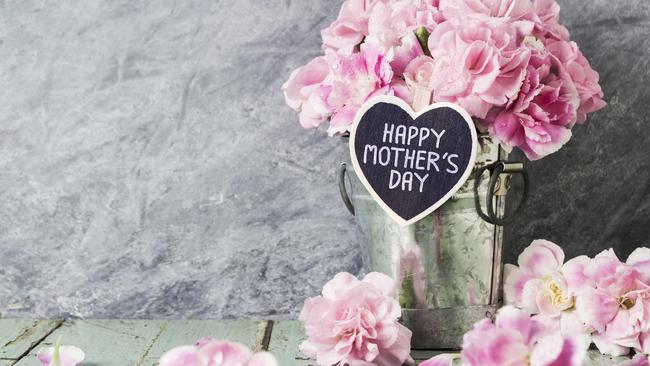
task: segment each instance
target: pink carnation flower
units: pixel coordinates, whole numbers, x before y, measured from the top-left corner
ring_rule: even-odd
[[[305,128],[313,128],[328,120],[332,111],[326,100],[331,88],[325,82],[330,72],[328,62],[326,58],[321,56],[314,59],[304,66],[293,71],[288,79],[282,86],[286,102],[290,107],[300,112],[300,123]]]
[[[534,240],[520,255],[518,259],[519,267],[508,264],[505,267],[505,276],[504,293],[506,302],[521,308],[532,314],[541,314],[550,318],[556,318],[574,306],[574,294],[576,287],[582,285],[585,281],[583,271],[589,259],[584,256],[575,258],[564,264],[565,255],[563,251],[557,244],[544,240]]]
[[[533,34],[536,37],[540,39],[545,39],[549,38],[568,41],[569,39],[569,33],[567,29],[560,24],[559,13],[560,15],[560,7],[555,0],[534,0],[534,6],[537,20]]]
[[[331,49],[343,55],[348,55],[354,52],[355,47],[359,45],[368,33],[368,19],[370,11],[377,0],[346,0],[341,7],[338,17],[330,26],[322,30],[321,34],[323,41],[323,47],[326,49]]]
[[[394,74],[390,64],[393,58],[392,50],[387,52],[382,46],[372,43],[365,43],[359,52],[348,56],[330,55],[331,81],[332,90],[327,97],[326,104],[331,107],[334,111],[330,121],[328,132],[331,135],[349,130],[357,111],[365,101],[376,95],[393,94],[390,84]]]
[[[203,337],[195,345],[181,346],[171,349],[162,356],[159,362],[159,366],[268,366],[279,366],[277,361],[269,352],[262,352],[254,353],[247,347],[239,343],[226,341],[218,341],[208,337]]]
[[[494,109],[482,123],[487,126],[490,134],[507,148],[517,147],[523,151],[529,159],[536,160],[559,150],[571,137],[570,129],[577,120],[577,109],[580,103],[579,97],[575,85],[561,63],[554,56],[543,50],[538,50],[532,46],[532,55],[526,70],[524,81],[517,95],[509,101],[504,109]]]
[[[430,35],[428,45],[435,64],[435,73],[432,81],[433,93],[433,100],[457,103],[467,110],[472,115],[478,118],[485,118],[492,107],[505,105],[507,101],[517,95],[526,72],[526,66],[530,57],[530,50],[517,46],[517,30],[509,23],[484,20],[469,19],[463,22],[447,21],[439,24]]]
[[[588,61],[581,52],[575,42],[569,42],[561,40],[551,40],[545,45],[549,52],[555,56],[564,67],[571,78],[576,87],[580,101],[580,104],[577,110],[577,120],[580,124],[586,121],[586,115],[606,107],[606,103],[602,99],[604,94],[599,84],[599,75],[596,71],[592,69]]]
[[[316,359],[319,365],[366,365],[391,366],[400,365],[409,359],[411,332],[397,321],[402,312],[396,298],[395,282],[388,276],[378,273],[370,273],[360,281],[350,273],[339,273],[323,287],[322,296],[307,299],[299,317],[304,324],[308,339],[300,345],[300,350],[310,357]]]
[[[508,305],[500,309],[493,324],[488,318],[475,324],[474,328],[464,336],[461,357],[464,366],[502,366],[506,365],[517,366],[531,365],[536,366],[567,365],[582,365],[586,355],[586,344],[578,338],[572,337],[564,337],[545,328],[544,324],[533,319],[525,312]]]
[[[499,18],[503,18],[512,22],[522,35],[528,35],[533,31],[537,17],[532,0],[440,0],[439,8],[447,18],[463,18],[469,16],[478,16]]]
[[[594,342],[601,352],[617,356],[628,354],[631,348],[641,352],[650,353],[650,342],[647,337],[650,333],[650,286],[644,281],[647,277],[647,273],[640,272],[635,265],[650,260],[647,250],[639,250],[635,255],[630,257],[629,263],[622,263],[611,249],[601,253],[591,260],[584,272],[589,280],[578,293],[576,299],[576,307],[577,313],[583,322],[596,331],[592,336]]]

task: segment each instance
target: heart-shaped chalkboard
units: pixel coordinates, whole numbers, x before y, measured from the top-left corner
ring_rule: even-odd
[[[478,143],[474,125],[468,113],[457,105],[449,103],[437,103],[415,113],[402,99],[389,96],[381,96],[366,102],[356,115],[350,136],[350,152],[355,171],[366,188],[388,215],[403,225],[411,224],[425,217],[446,202],[468,179],[474,164]]]

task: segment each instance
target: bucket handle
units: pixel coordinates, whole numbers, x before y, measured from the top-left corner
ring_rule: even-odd
[[[347,169],[347,163],[341,163],[338,170],[338,184],[340,195],[346,207],[350,213],[354,216],[355,214],[355,209],[348,194],[347,189],[345,184],[345,180]]]
[[[478,214],[483,220],[491,224],[501,226],[505,226],[509,224],[517,217],[521,210],[526,204],[529,197],[529,177],[523,163],[498,161],[481,168],[476,171],[474,186],[475,207]],[[494,207],[493,200],[500,183],[500,175],[503,174],[520,174],[523,179],[523,193],[521,199],[511,214],[506,217],[497,217]],[[479,189],[483,174],[487,171],[490,173],[486,202],[487,214],[483,212],[480,202]]]

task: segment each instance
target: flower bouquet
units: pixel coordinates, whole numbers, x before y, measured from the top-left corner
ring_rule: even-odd
[[[475,170],[505,160],[512,148],[518,148],[531,160],[539,159],[559,150],[570,139],[573,126],[586,122],[587,114],[605,107],[598,76],[559,20],[559,5],[553,0],[348,0],[343,3],[337,19],[322,32],[324,54],[292,72],[282,88],[288,105],[298,111],[301,125],[306,128],[316,128],[326,123],[329,136],[346,136],[361,106],[378,96],[394,96],[413,106],[441,102],[452,103],[461,107],[472,117],[479,139]],[[387,273],[397,280],[404,322],[414,333],[414,347],[457,347],[464,332],[487,313],[494,314],[501,297],[501,253],[502,229],[481,219],[476,210],[480,196],[499,215],[503,215],[508,177],[495,173],[502,186],[494,199],[485,181],[482,185],[471,178],[443,205],[430,215],[407,227],[396,225],[379,207],[353,172],[346,172],[352,193],[351,200],[346,192],[345,169],[343,165],[339,178],[345,203],[355,215],[362,243],[365,270]],[[431,329],[439,329],[444,324],[447,330],[432,336]],[[431,342],[418,344],[419,339]]]

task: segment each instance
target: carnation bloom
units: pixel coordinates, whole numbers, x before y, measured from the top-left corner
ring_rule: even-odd
[[[490,134],[507,148],[518,147],[532,160],[536,160],[559,150],[571,137],[570,129],[577,120],[577,110],[580,101],[575,85],[561,63],[552,55],[545,51],[531,47],[532,55],[526,70],[524,81],[517,95],[509,101],[504,109],[494,109],[482,123],[488,127]]]
[[[560,317],[561,313],[572,308],[574,304],[574,296],[575,286],[585,281],[581,270],[587,265],[588,258],[583,256],[571,260],[565,264],[564,262],[565,254],[559,246],[546,240],[534,240],[518,257],[518,267],[506,263],[504,291],[506,302],[524,309],[532,314],[540,314],[552,318]]]
[[[60,341],[57,341],[54,347],[43,348],[38,351],[36,356],[42,366],[75,366],[83,361],[85,357],[85,355],[83,351],[77,347],[71,346],[60,345]]]
[[[517,95],[522,81],[526,73],[526,67],[531,53],[526,47],[517,47],[517,31],[510,23],[471,19],[462,22],[448,21],[439,24],[429,36],[428,46],[435,63],[435,70],[432,82],[434,101],[440,101],[457,103],[475,117],[485,118],[491,107],[505,105],[507,101]]]
[[[578,293],[576,299],[576,310],[581,320],[588,326],[592,327],[595,331],[592,337],[594,342],[601,352],[617,356],[628,354],[630,348],[645,352],[650,352],[650,344],[645,340],[650,330],[650,286],[644,282],[645,276],[633,265],[621,262],[611,249],[598,254],[585,269],[585,273],[589,281]],[[630,262],[637,263],[644,255],[636,254]]]
[[[564,337],[545,328],[544,324],[533,319],[525,312],[511,306],[507,306],[500,309],[494,323],[488,319],[483,320],[475,324],[473,329],[464,335],[461,355],[463,366],[521,366],[525,365],[540,366],[563,365],[582,365],[586,355],[586,344],[578,338],[572,337]]]
[[[585,122],[587,113],[591,113],[601,109],[607,104],[602,99],[604,94],[599,84],[599,75],[596,71],[592,69],[588,61],[581,52],[575,42],[569,42],[562,40],[551,40],[547,42],[546,47],[550,53],[554,55],[564,67],[575,85],[580,100],[580,104],[577,110],[577,121],[581,123]]]
[[[388,52],[380,45],[372,43],[365,43],[360,52],[347,56],[331,55],[331,91],[328,95],[326,102],[334,111],[330,121],[330,127],[327,133],[334,134],[349,130],[351,124],[357,111],[365,101],[374,96],[393,93],[390,84],[393,78],[393,72],[390,64],[393,58],[392,49]]]
[[[171,349],[162,356],[159,362],[159,366],[279,366],[277,361],[269,352],[262,352],[254,353],[247,347],[239,343],[226,341],[218,341],[208,337],[203,337],[195,345],[181,346]]]
[[[315,359],[319,365],[366,365],[391,366],[400,365],[409,358],[411,332],[397,321],[401,314],[401,309],[396,299],[396,287],[394,281],[388,276],[378,273],[370,273],[360,281],[350,273],[339,273],[325,285],[320,296],[307,299],[299,317],[304,324],[308,339],[300,345],[300,350],[308,356]]]
[[[559,21],[560,7],[555,0],[534,0],[534,8],[537,20],[533,34],[536,38],[545,39],[550,38],[554,39],[569,40],[569,32],[565,27],[561,25]]]
[[[530,34],[534,28],[537,17],[533,3],[529,0],[440,0],[439,8],[447,18],[458,17],[477,16],[504,18],[512,22],[524,36]]]
[[[327,120],[331,114],[331,108],[327,105],[326,100],[331,88],[324,83],[329,74],[329,65],[325,57],[321,56],[314,59],[304,66],[293,71],[289,78],[282,86],[286,102],[291,107],[297,111],[301,109],[300,116],[300,122],[303,127],[308,128],[312,128],[316,127]]]
[[[333,50],[344,55],[352,54],[355,47],[361,43],[364,38],[368,33],[368,22],[369,12],[377,1],[375,0],[346,0],[341,7],[338,17],[330,26],[322,30],[321,33],[324,48]]]

